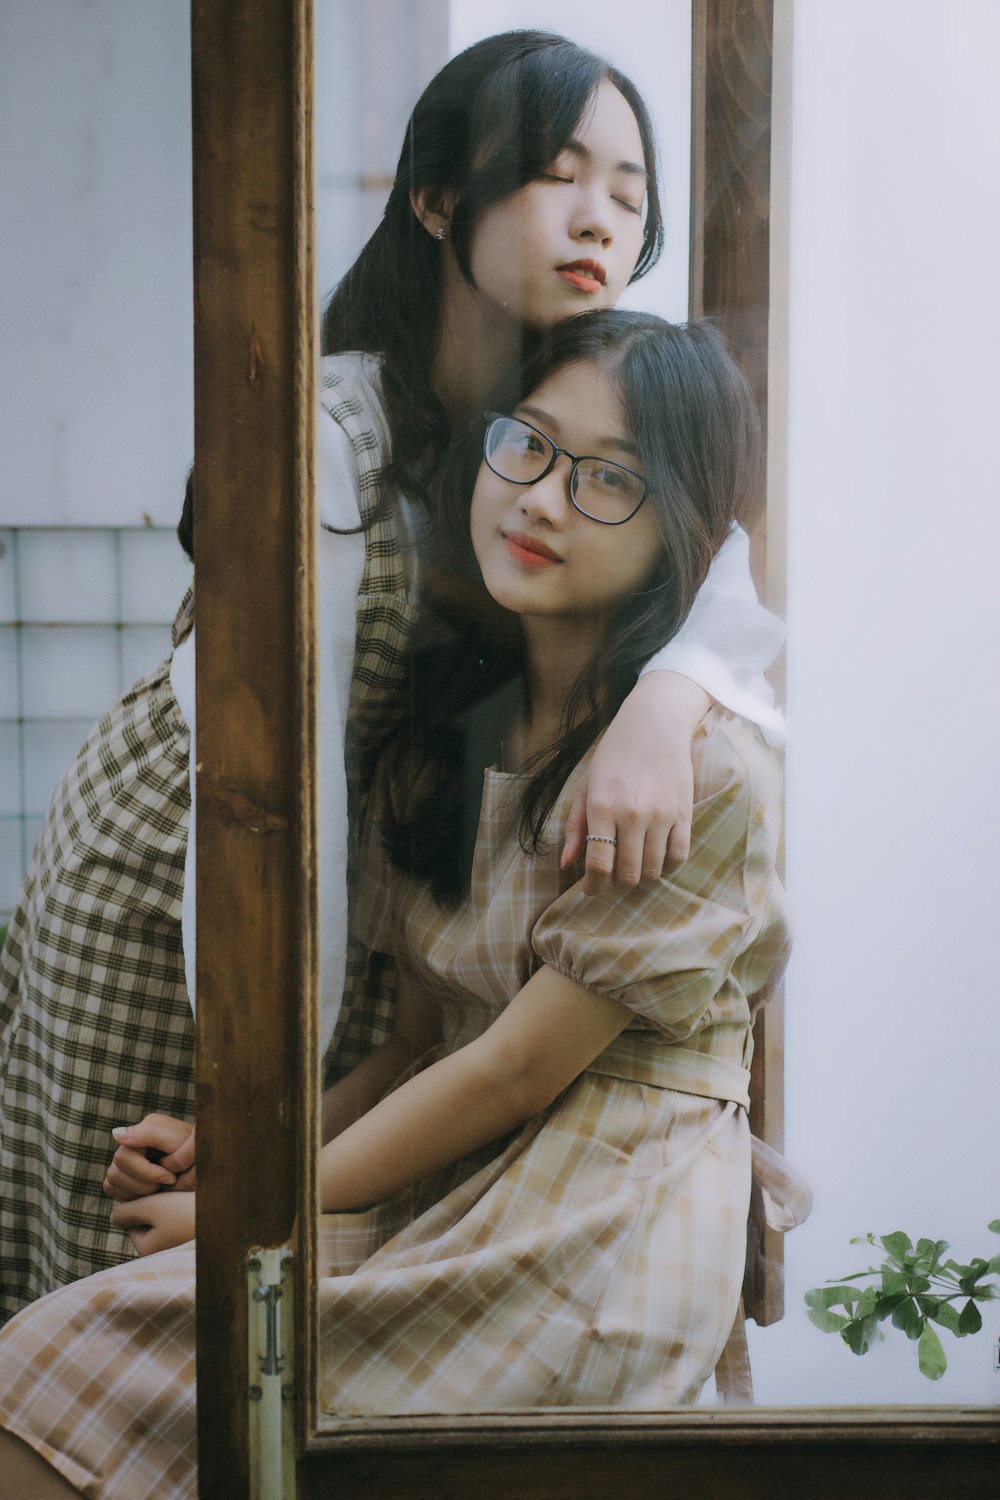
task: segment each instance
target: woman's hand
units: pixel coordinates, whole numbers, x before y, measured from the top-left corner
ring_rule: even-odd
[[[175,1247],[192,1239],[195,1233],[195,1196],[194,1192],[178,1193],[158,1193],[116,1205],[110,1218],[115,1226],[125,1230],[138,1254],[144,1256]]]
[[[193,1124],[158,1114],[150,1114],[134,1126],[115,1127],[112,1134],[118,1145],[103,1182],[104,1194],[121,1202],[144,1198],[162,1189],[193,1190],[195,1183],[195,1128]]]
[[[602,738],[571,806],[561,860],[564,868],[586,854],[583,891],[593,895],[612,881],[626,887],[658,878],[665,868],[681,864],[689,855],[693,798],[692,735],[714,700],[692,680],[673,672],[654,670],[640,678]]]

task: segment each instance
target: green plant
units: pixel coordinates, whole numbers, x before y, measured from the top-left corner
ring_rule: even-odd
[[[864,1355],[883,1335],[880,1325],[887,1320],[917,1344],[919,1370],[929,1379],[938,1380],[948,1364],[935,1323],[960,1338],[979,1332],[983,1322],[978,1303],[1000,1298],[1000,1284],[991,1279],[1000,1276],[1000,1254],[989,1259],[975,1258],[967,1265],[941,1259],[951,1246],[944,1240],[919,1239],[915,1247],[908,1236],[900,1231],[879,1237],[870,1233],[849,1242],[880,1247],[886,1256],[882,1263],[805,1292],[809,1318],[822,1332],[837,1332],[855,1355]],[[989,1231],[1000,1235],[1000,1218],[988,1224]],[[849,1285],[868,1280],[868,1285]]]

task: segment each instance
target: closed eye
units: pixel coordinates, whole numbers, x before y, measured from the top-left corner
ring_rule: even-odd
[[[624,198],[616,196],[614,200],[621,206],[630,212],[638,215],[642,213],[642,208],[641,204],[636,204]]]

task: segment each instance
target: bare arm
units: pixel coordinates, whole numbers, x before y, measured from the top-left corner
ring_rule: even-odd
[[[549,1105],[628,1024],[630,1011],[589,991],[551,968],[540,968],[484,1035],[407,1081],[323,1148],[320,1165],[321,1203],[326,1211],[342,1211],[367,1206],[455,1161],[517,1126]]]
[[[613,880],[624,887],[658,878],[666,866],[681,864],[689,854],[693,797],[691,737],[714,700],[694,681],[671,671],[656,670],[642,675],[602,738],[570,810],[562,859],[564,867],[586,853],[584,892],[593,895]],[[585,843],[585,834],[604,836]]]
[[[429,1004],[409,976],[401,970],[399,978],[399,992],[392,1035],[349,1073],[324,1093],[322,1102],[321,1135],[324,1143],[333,1139],[372,1109],[395,1082],[414,1062],[440,1040],[440,1018],[436,1007]]]

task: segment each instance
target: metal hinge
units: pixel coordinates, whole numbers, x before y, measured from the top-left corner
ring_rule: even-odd
[[[292,1353],[293,1318],[292,1313],[292,1249],[287,1246],[272,1250],[253,1250],[247,1258],[249,1325],[249,1439],[251,1500],[295,1500],[294,1361]]]

